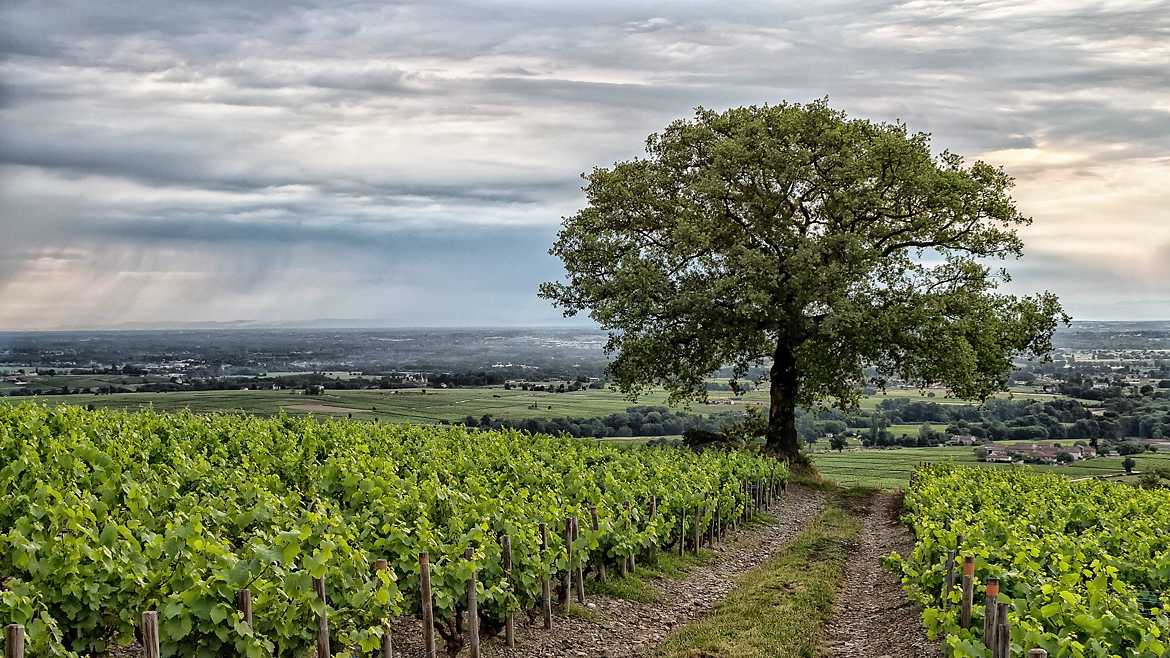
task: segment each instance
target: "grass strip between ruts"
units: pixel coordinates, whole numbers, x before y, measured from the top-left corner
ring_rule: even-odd
[[[737,579],[736,587],[715,608],[711,615],[692,621],[672,632],[656,655],[666,658],[764,658],[813,657],[817,655],[821,631],[832,612],[832,605],[841,583],[850,547],[860,532],[862,520],[833,501],[781,552]]]

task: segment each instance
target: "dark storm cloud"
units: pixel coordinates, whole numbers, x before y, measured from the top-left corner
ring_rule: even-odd
[[[0,232],[0,326],[163,319],[180,312],[233,320],[254,312],[366,317],[369,304],[439,323],[460,320],[482,297],[536,322],[557,314],[532,296],[536,282],[556,276],[556,263],[545,253],[558,219],[581,204],[579,171],[638,155],[644,136],[698,105],[713,107],[825,97],[851,113],[932,132],[937,148],[990,157],[1020,179],[1020,203],[1041,229],[1025,237],[1038,255],[1022,263],[1018,282],[1060,281],[1079,310],[1118,309],[1103,290],[1125,288],[1134,312],[1170,311],[1153,291],[1170,238],[1165,175],[1170,140],[1170,2],[1100,3],[1058,0],[1031,3],[870,0],[819,2],[642,4],[636,3],[237,1],[9,1],[0,6]],[[1095,268],[1094,249],[1139,266]],[[1107,216],[1111,229],[1107,241],[1093,234]]]

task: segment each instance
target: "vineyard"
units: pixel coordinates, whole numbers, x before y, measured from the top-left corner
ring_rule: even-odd
[[[916,538],[915,550],[905,559],[896,558],[908,593],[922,604],[927,628],[943,637],[951,655],[973,657],[1021,655],[1022,650],[1041,647],[1054,657],[1158,657],[1170,652],[1170,492],[1097,481],[1078,481],[1021,469],[986,469],[936,464],[918,469],[905,496],[906,514]]]
[[[401,616],[429,617],[448,650],[458,650],[468,627],[499,634],[516,612],[547,608],[550,596],[566,601],[585,570],[615,569],[722,533],[780,487],[787,475],[781,463],[742,453],[697,453],[673,448],[620,448],[584,441],[447,427],[421,427],[294,418],[89,411],[80,408],[0,405],[0,603],[0,622],[24,625],[30,656],[100,656],[141,636],[144,611],[156,612],[162,656],[207,657],[223,655],[301,657],[332,638],[334,655],[343,658],[382,651],[390,621]]]

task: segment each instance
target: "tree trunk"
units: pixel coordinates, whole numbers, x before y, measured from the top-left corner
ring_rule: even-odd
[[[791,461],[798,458],[800,449],[795,420],[796,403],[799,383],[796,360],[792,346],[780,340],[777,345],[770,373],[770,402],[766,446],[768,451]]]

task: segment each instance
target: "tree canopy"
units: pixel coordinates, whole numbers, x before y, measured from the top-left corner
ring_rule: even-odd
[[[866,368],[876,368],[878,385],[892,377],[922,386],[944,385],[961,398],[983,399],[1005,386],[1014,355],[1039,356],[1049,351],[1052,332],[1067,317],[1050,292],[1016,298],[997,289],[1009,274],[991,265],[1023,254],[1017,229],[1030,223],[1008,194],[1014,181],[1000,168],[948,152],[932,153],[929,134],[910,132],[905,125],[850,118],[824,101],[744,107],[717,112],[701,108],[646,139],[646,156],[595,169],[584,176],[587,206],[565,220],[550,253],[562,260],[568,277],[541,285],[541,294],[571,315],[585,311],[611,334],[606,348],[617,355],[610,368],[613,379],[631,397],[653,384],[667,387],[674,401],[706,397],[705,377],[729,364],[738,378],[755,366],[767,366],[770,385],[768,447],[791,457],[799,451],[794,424],[795,405],[855,405],[866,382]]]

